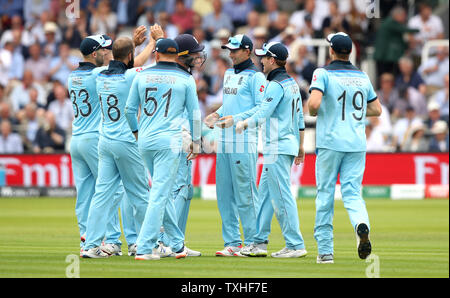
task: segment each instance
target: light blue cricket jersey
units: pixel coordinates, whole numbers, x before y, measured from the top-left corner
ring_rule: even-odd
[[[358,69],[349,62],[334,60],[326,67],[316,69],[314,73],[310,88],[310,92],[315,89],[321,91],[323,95],[322,101],[317,115],[316,130],[316,148],[323,148],[343,152],[359,152],[366,151],[365,119],[366,119],[367,104],[377,99],[377,97],[369,78],[366,74]]]
[[[250,59],[228,70],[224,74],[223,93],[223,102],[221,107],[216,111],[221,117],[229,115],[235,115],[250,110],[261,103],[264,95],[264,89],[267,82],[264,74],[257,69]],[[240,143],[247,142],[257,144],[257,134],[255,129],[246,130],[243,135],[236,134],[235,130],[235,126],[222,130],[222,133],[218,141],[228,143]],[[248,138],[249,134],[253,137]]]
[[[132,132],[124,114],[124,111],[130,88],[135,77],[143,68],[136,68],[128,69],[126,65],[123,62],[111,60],[107,70],[103,70],[97,77],[97,92],[100,100],[102,115],[102,119],[100,133],[103,136],[115,140],[131,142],[135,142],[135,138]]]
[[[86,133],[99,132],[100,119],[100,105],[96,88],[96,78],[99,73],[108,67],[97,67],[93,64],[88,62],[80,62],[79,67],[70,73],[68,80],[68,89],[74,112],[74,119],[72,123],[72,135],[80,135]]]
[[[275,69],[269,73],[267,78],[269,82],[266,88],[263,101],[260,106],[254,108],[248,112],[236,115],[236,121],[243,120],[248,118],[249,126],[259,124],[265,120],[265,129],[263,129],[263,136],[265,139],[263,150],[263,154],[279,154],[297,156],[299,151],[300,137],[300,131],[305,128],[300,90],[296,81],[288,75],[284,67]]]
[[[199,142],[201,135],[201,114],[199,108],[195,81],[193,77],[184,71],[178,68],[177,63],[167,62],[159,62],[155,65],[144,70],[136,76],[132,84],[125,108],[125,112],[127,120],[132,131],[139,131],[139,136],[138,140],[139,146],[151,150],[181,149],[183,114],[187,110],[190,127],[191,136],[194,141]],[[137,112],[141,106],[141,114],[138,124],[137,117]]]

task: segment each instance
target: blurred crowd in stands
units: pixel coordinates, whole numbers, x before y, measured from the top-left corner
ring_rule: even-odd
[[[315,118],[309,116],[307,109],[308,90],[315,68],[325,66],[317,60],[318,50],[304,41],[324,38],[331,32],[346,31],[354,41],[357,67],[368,61],[378,96],[383,106],[383,115],[379,118],[368,118],[366,125],[368,152],[449,152],[449,71],[448,24],[433,12],[444,7],[448,17],[448,1],[392,1],[376,0],[378,17],[368,17],[368,0],[166,0],[0,0],[0,153],[43,153],[67,151],[70,140],[73,111],[67,88],[68,74],[77,67],[82,58],[78,48],[83,38],[92,34],[106,34],[113,38],[124,35],[131,36],[134,28],[140,25],[150,26],[155,23],[160,23],[169,39],[183,33],[190,33],[206,46],[207,60],[202,70],[194,70],[201,110],[203,117],[218,108],[222,101],[222,86],[224,73],[232,64],[227,51],[220,48],[231,35],[242,33],[250,37],[256,49],[269,41],[281,41],[289,47],[290,55],[286,68],[301,86],[307,133],[314,132]],[[425,42],[447,38],[447,44],[431,48],[429,60],[422,61],[421,55]],[[150,65],[155,62],[153,55],[146,64]],[[145,47],[145,43],[136,49],[137,54]],[[256,65],[260,65],[259,59],[252,57]]]

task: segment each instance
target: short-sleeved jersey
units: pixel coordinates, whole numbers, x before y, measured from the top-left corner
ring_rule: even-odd
[[[133,81],[126,105],[125,112],[130,128],[134,131],[139,131],[139,135],[138,142],[139,146],[151,150],[181,149],[182,139],[182,133],[183,114],[187,109],[187,116],[189,120],[192,139],[197,142],[200,141],[200,136],[201,120],[195,81],[193,77],[179,68],[176,63],[168,62],[158,62],[155,66],[149,67],[138,74]],[[140,106],[141,112],[139,123],[137,121],[137,112]]]
[[[317,114],[316,131],[316,147],[329,149],[342,152],[359,152],[366,151],[366,145],[365,122],[366,118],[367,104],[378,99],[368,76],[349,62],[334,60],[326,67],[316,69],[314,73],[310,88],[310,92],[313,90],[318,90],[324,94]]]
[[[266,83],[266,79],[263,73],[258,70],[251,60],[242,63],[247,66],[240,69],[233,68],[226,70],[224,77],[222,106],[216,111],[221,117],[229,115],[235,115],[250,110],[261,103],[264,95],[264,91]],[[234,126],[231,128],[225,129],[219,140],[226,143],[237,143],[248,142],[257,144],[257,137],[256,130],[249,129],[244,132],[244,136],[240,135],[236,135]],[[248,138],[249,134],[254,137]]]
[[[68,80],[68,89],[70,98],[72,102],[74,113],[74,119],[72,123],[72,135],[78,135],[86,133],[99,132],[99,127],[101,119],[100,112],[100,105],[96,89],[96,78],[99,73],[108,67],[97,67],[93,64],[88,62],[80,62],[79,67],[70,73]]]
[[[102,119],[100,133],[103,136],[111,139],[131,142],[135,142],[135,138],[132,133],[125,116],[124,111],[129,92],[134,78],[143,68],[137,68],[127,69],[127,66],[123,62],[112,60],[109,65],[107,70],[103,70],[97,77],[97,91],[101,105]]]
[[[286,73],[285,68],[278,68],[269,73],[268,78],[269,83],[265,89],[264,99],[259,107],[256,107],[250,111],[233,116],[236,122],[248,118],[249,126],[265,121],[265,129],[263,129],[263,136],[265,140],[263,150],[263,154],[281,154],[297,156],[298,155],[300,140],[300,131],[305,129],[303,113],[302,100],[299,87],[296,81]]]

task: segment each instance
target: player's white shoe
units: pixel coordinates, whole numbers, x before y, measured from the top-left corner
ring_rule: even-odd
[[[201,252],[193,250],[187,247],[185,247],[187,251],[187,256],[190,257],[197,257],[201,256]]]
[[[242,245],[238,246],[228,246],[223,249],[224,250],[216,251],[215,256],[224,257],[240,256],[236,254],[240,253],[240,251],[242,247]]]
[[[188,255],[188,251],[186,247],[184,246],[182,251],[180,252],[176,252],[175,254],[175,258],[177,259],[186,258]]]
[[[369,238],[369,229],[366,223],[359,223],[356,228],[356,232],[357,246],[358,254],[361,259],[366,259],[371,253],[371,244]]]
[[[158,248],[154,248],[151,254],[137,254],[136,252],[135,259],[136,260],[160,260],[160,255],[158,253]]]
[[[267,255],[267,244],[263,243],[259,244],[251,244],[247,246],[246,246],[242,249],[241,249],[240,253],[243,255],[251,257],[266,257]]]
[[[333,254],[319,254],[316,261],[318,264],[335,263],[334,262]]]
[[[286,247],[277,252],[272,253],[271,256],[275,258],[297,258],[304,257],[307,255],[307,251],[304,249],[294,250]]]
[[[128,245],[128,256],[135,256],[136,254],[137,249],[137,245],[135,244],[130,244],[132,245]]]
[[[162,258],[174,256],[174,255],[170,247],[164,246],[163,243],[159,242],[159,246],[155,249],[156,253],[157,254]]]
[[[96,247],[88,250],[83,250],[82,255],[83,258],[108,258],[109,256],[109,255],[101,250],[100,247]]]
[[[122,256],[121,246],[115,244],[107,243],[109,244],[105,244],[100,247],[101,250],[111,256]]]

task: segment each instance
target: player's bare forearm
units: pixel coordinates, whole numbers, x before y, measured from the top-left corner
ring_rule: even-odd
[[[373,101],[369,103],[368,102],[366,116],[369,117],[373,116],[377,116],[377,117],[381,115],[382,111],[381,105],[378,99],[377,99]]]
[[[299,165],[304,162],[305,153],[304,148],[304,130],[300,130],[299,133],[300,136],[299,149],[298,155],[295,157],[294,162],[297,165]]]
[[[309,112],[311,116],[317,116],[317,113],[320,107],[321,102],[323,94],[318,90],[312,90],[311,94],[308,101],[308,106]]]

